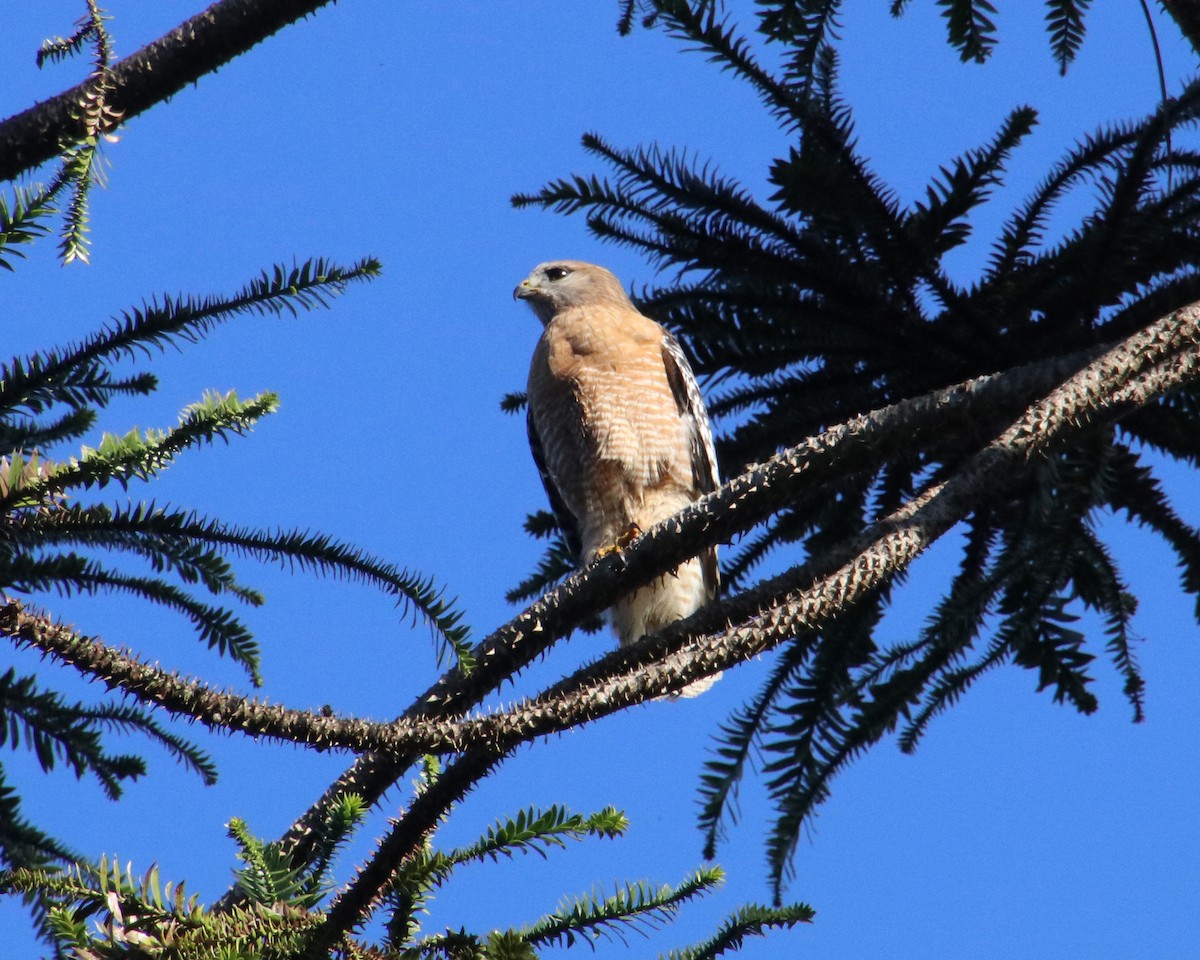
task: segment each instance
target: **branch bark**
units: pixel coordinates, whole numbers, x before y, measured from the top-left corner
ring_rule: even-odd
[[[327,957],[332,946],[366,919],[398,867],[420,849],[426,837],[436,828],[450,808],[456,804],[481,780],[506,759],[511,751],[480,746],[465,753],[443,771],[433,783],[415,799],[403,817],[396,822],[352,880],[331,904],[322,926],[315,931],[305,956],[311,960]]]
[[[332,906],[313,946],[324,949],[365,919],[396,868],[415,852],[443,814],[521,742],[610,714],[665,690],[678,690],[697,679],[749,659],[819,627],[886,583],[971,511],[1020,482],[1031,464],[1084,431],[1111,424],[1120,416],[1200,376],[1200,305],[1191,305],[1121,342],[1035,403],[945,482],[933,485],[836,552],[838,569],[820,578],[806,573],[811,568],[831,565],[828,559],[807,563],[783,578],[807,583],[741,624],[695,640],[658,662],[640,665],[622,675],[604,677],[571,691],[572,679],[563,682],[564,692],[546,695],[507,713],[457,724],[441,721],[430,735],[444,736],[455,728],[461,743],[472,745],[431,788],[418,797]],[[653,647],[653,637],[639,646]]]
[[[105,103],[124,123],[245,52],[289,24],[316,11],[331,0],[221,0],[118,63],[105,75]],[[56,157],[65,146],[82,141],[89,135],[82,108],[96,83],[89,80],[0,122],[0,180],[10,180]]]
[[[444,674],[396,723],[380,724],[351,718],[323,717],[213,689],[143,663],[130,654],[67,628],[12,601],[0,608],[0,631],[144,700],[221,729],[309,744],[317,748],[380,753],[358,760],[293,827],[288,836],[298,844],[330,800],[347,792],[358,792],[373,803],[422,752],[455,751],[466,746],[456,733],[442,733],[445,719],[462,716],[513,673],[521,669],[586,618],[606,608],[618,594],[654,579],[710,544],[731,538],[800,496],[808,495],[827,479],[852,471],[872,470],[919,441],[934,450],[951,442],[965,446],[981,445],[1010,417],[1096,354],[1092,352],[1057,358],[969,381],[859,417],[808,440],[742,475],[708,498],[640,538],[619,557],[610,558],[569,579],[484,640],[473,650],[478,667],[467,675],[456,669]],[[762,586],[705,610],[686,623],[694,634],[727,622],[740,622],[770,604]],[[612,654],[595,667],[620,673],[622,662],[645,677],[656,648],[639,647]],[[645,691],[645,698],[660,695],[667,687]]]
[[[374,804],[421,753],[481,750],[495,758],[516,743],[572,726],[680,688],[696,679],[749,658],[817,625],[846,603],[879,586],[989,493],[1021,442],[1025,460],[1102,410],[1107,421],[1194,376],[1200,360],[1200,304],[1193,304],[1133,336],[1085,366],[1099,351],[1059,358],[983,378],[900,403],[833,428],[762,464],[637,540],[622,556],[609,558],[576,575],[480,643],[474,651],[478,665],[469,675],[455,669],[442,677],[394,724],[314,715],[214,691],[186,681],[21,609],[14,600],[0,609],[0,630],[144,699],[224,729],[370,753],[359,759],[285,835],[284,842],[303,858],[311,830],[334,798],[355,791]],[[660,576],[704,547],[742,532],[831,477],[875,468],[916,443],[953,444],[960,450],[981,446],[1021,409],[1025,414],[944,488],[931,490],[841,549],[702,611],[638,645],[614,653],[506,714],[463,721],[457,719],[585,618],[610,605],[617,595]],[[1028,406],[1072,371],[1078,371],[1044,401]]]
[[[808,440],[738,478],[634,542],[620,558],[611,557],[573,577],[484,640],[475,651],[479,669],[465,677],[453,671],[442,678],[397,722],[439,730],[443,720],[462,715],[507,675],[531,661],[583,620],[610,605],[617,595],[648,582],[697,553],[707,545],[726,540],[765,518],[802,491],[848,470],[869,470],[920,441],[944,442],[954,429],[985,442],[1009,418],[1099,353],[1095,350],[1049,360],[961,384],[862,416]],[[346,793],[357,793],[373,805],[420,755],[420,748],[407,748],[398,753],[363,756],[333,783],[280,840],[301,861],[310,853],[311,838],[330,805]]]
[[[1029,462],[1086,430],[1108,425],[1123,415],[1200,376],[1200,304],[1193,304],[1121,342],[1032,406],[947,481],[930,488],[849,543],[797,567],[728,602],[713,605],[652,638],[608,656],[513,710],[477,719],[439,722],[435,735],[461,748],[481,744],[497,750],[602,717],[755,657],[803,633],[811,633],[858,600],[885,584],[949,529],[975,509],[1020,482]],[[729,624],[713,631],[713,621]]]

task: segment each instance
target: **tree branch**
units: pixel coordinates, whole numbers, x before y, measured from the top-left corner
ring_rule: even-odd
[[[852,554],[835,571],[740,624],[677,649],[661,662],[635,665],[633,672],[602,678],[580,689],[553,695],[549,692],[523,708],[500,715],[456,724],[441,722],[440,731],[457,726],[464,742],[476,744],[413,802],[357,876],[333,904],[313,946],[327,946],[364,920],[398,866],[413,854],[449,808],[522,741],[610,714],[668,689],[676,690],[719,669],[728,668],[800,635],[818,630],[821,625],[885,584],[969,512],[1018,483],[1032,462],[1081,432],[1110,423],[1126,412],[1196,378],[1200,371],[1200,305],[1192,305],[1123,341],[1033,405],[946,482],[935,484],[871,528],[841,553]],[[800,572],[826,564],[819,561],[800,565]],[[593,670],[577,673],[574,685]],[[652,637],[637,646],[653,648]],[[802,572],[791,579],[813,580]],[[622,660],[621,652],[606,660]],[[558,687],[573,686],[570,678]]]
[[[171,713],[198,721],[211,729],[226,732],[235,731],[309,745],[320,751],[339,748],[361,753],[386,748],[395,741],[392,724],[314,714],[218,690],[147,664],[126,651],[114,648],[93,637],[83,635],[43,614],[31,612],[19,601],[11,598],[0,607],[0,633],[50,655],[117,689],[164,708]]]
[[[880,561],[857,555],[872,542],[890,558],[882,568],[893,570],[906,561],[899,524],[908,516],[893,516],[818,566],[815,561],[704,610],[641,644],[616,652],[506,714],[453,723],[505,679],[525,666],[581,621],[610,605],[617,596],[662,575],[704,547],[742,532],[831,477],[876,467],[916,443],[972,445],[999,429],[999,425],[1097,352],[1091,351],[981,378],[853,419],[772,458],[637,540],[619,557],[607,558],[568,580],[476,646],[477,669],[465,674],[456,668],[443,676],[394,724],[380,724],[349,718],[323,717],[215,691],[144,664],[123,653],[25,611],[14,600],[0,610],[0,630],[74,664],[79,669],[146,700],[220,728],[333,748],[375,752],[358,760],[293,827],[284,839],[303,857],[310,828],[333,798],[355,791],[374,804],[420,753],[460,751],[475,744],[498,749],[680,688],[692,680],[749,657],[795,634],[798,624],[821,622],[820,585],[845,600],[856,563],[874,569]],[[1192,306],[1111,350],[1123,357],[1166,324],[1192,329],[1197,308]],[[1151,376],[1146,359],[1121,359],[1122,376]],[[1073,379],[1092,377],[1107,361],[1104,357]],[[724,624],[741,624],[733,633],[723,630]],[[755,648],[746,647],[747,637],[758,637]]]
[[[441,720],[462,715],[511,673],[523,667],[586,618],[608,607],[619,594],[646,583],[711,545],[752,527],[803,491],[844,471],[875,468],[921,439],[940,447],[955,430],[958,438],[993,435],[1004,421],[1099,353],[1091,350],[987,376],[866,414],[809,439],[742,476],[639,538],[619,557],[610,557],[575,575],[481,642],[474,652],[479,667],[466,677],[456,670],[445,675],[399,719],[398,724],[421,725],[426,733],[444,730]],[[355,763],[294,823],[281,841],[301,861],[308,855],[314,834],[330,804],[347,793],[356,793],[373,805],[432,742],[422,739],[422,745],[391,755],[365,755]]]
[[[328,956],[328,948],[365,919],[399,866],[420,848],[426,836],[435,829],[447,811],[508,756],[510,750],[479,747],[467,752],[444,770],[430,786],[414,799],[408,811],[396,822],[352,880],[330,906],[323,925],[316,932],[306,955],[315,959]]]
[[[605,716],[751,659],[803,633],[811,633],[858,600],[881,587],[951,527],[986,502],[1020,482],[1029,463],[1075,435],[1104,425],[1196,378],[1200,372],[1200,304],[1193,304],[1133,335],[1085,367],[1037,403],[948,480],[931,487],[849,543],[794,568],[751,591],[705,609],[660,634],[605,657],[516,708],[501,714],[456,722],[444,720],[436,725],[436,735],[461,748],[477,744],[498,750]],[[703,625],[723,621],[730,626],[705,635]]]
[[[104,75],[106,106],[124,123],[245,52],[285,26],[316,11],[330,0],[221,0],[118,63]],[[0,122],[0,180],[10,180],[56,157],[65,147],[89,137],[83,109],[97,81],[87,81]]]

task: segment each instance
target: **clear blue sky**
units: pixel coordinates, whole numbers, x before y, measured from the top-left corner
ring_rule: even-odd
[[[163,385],[156,397],[110,408],[102,427],[166,426],[206,389],[278,390],[283,408],[245,440],[195,453],[133,496],[186,505],[236,523],[318,529],[438,578],[464,605],[477,638],[511,617],[502,593],[529,570],[539,552],[519,526],[542,497],[521,421],[498,411],[499,396],[522,386],[538,324],[509,292],[537,261],[566,256],[602,262],[633,286],[655,279],[645,261],[588,237],[582,220],[510,208],[508,196],[570,173],[602,172],[580,150],[580,134],[595,130],[617,145],[688,147],[765,198],[767,165],[786,143],[747,89],[659,32],[615,36],[616,0],[420,4],[347,0],[293,27],[129,125],[110,149],[110,185],[93,199],[92,265],[59,267],[45,242],[6,284],[5,355],[74,340],[148,294],[231,291],[270,263],[321,254],[345,261],[370,253],[384,261],[383,279],[352,290],[327,314],[239,320],[197,347],[153,360]],[[879,958],[1192,958],[1200,938],[1200,834],[1195,815],[1200,635],[1166,549],[1134,532],[1121,534],[1121,556],[1140,597],[1148,722],[1132,725],[1115,676],[1098,665],[1101,713],[1086,719],[1034,692],[1036,677],[1013,667],[986,677],[910,759],[886,744],[840,779],[811,839],[801,844],[790,895],[817,908],[817,923],[751,946],[746,957]],[[988,138],[1011,107],[1031,103],[1042,122],[1013,163],[1010,183],[978,219],[978,242],[956,263],[968,277],[997,223],[1069,144],[1099,123],[1148,113],[1158,95],[1153,53],[1138,3],[1096,4],[1079,60],[1063,80],[1050,59],[1040,4],[1004,3],[995,61],[983,68],[958,63],[930,0],[893,22],[885,0],[848,4],[842,47],[843,87],[856,112],[862,152],[907,201],[941,163]],[[434,902],[430,928],[463,924],[474,930],[534,920],[563,894],[638,878],[675,882],[700,862],[694,787],[714,728],[761,683],[767,664],[744,665],[698,701],[649,705],[527,750],[460,807],[443,835],[460,841],[525,805],[562,802],[584,812],[615,803],[633,820],[629,838],[467,871]],[[115,853],[141,871],[153,861],[211,901],[226,888],[234,851],[222,824],[239,815],[262,837],[277,836],[348,760],[186,728],[219,758],[223,780],[211,790],[151,749],[151,774],[115,805],[62,769],[45,778],[25,753],[10,759],[32,820],[89,854]],[[264,648],[265,693],[272,701],[390,719],[435,676],[427,630],[404,625],[386,600],[366,589],[241,564],[242,578],[268,593],[267,607],[244,613]],[[80,627],[181,671],[245,689],[240,672],[202,649],[179,619],[127,602],[53,602]],[[655,939],[600,949],[602,956],[648,955],[704,937],[738,903],[768,898],[761,838],[769,809],[754,781],[742,792],[743,821],[720,854],[729,884]],[[32,56],[43,37],[68,32],[83,3],[52,0],[6,16],[0,113],[6,116],[79,80],[82,63],[35,69]],[[118,53],[125,56],[199,9],[200,3],[110,1]],[[883,630],[899,641],[920,623],[943,573],[937,549],[919,563]],[[575,636],[517,685],[526,692],[607,649],[608,637]],[[19,911],[1,904],[6,959],[36,956]],[[1174,492],[1187,520],[1200,524],[1196,479],[1173,474]],[[1186,48],[1172,41],[1166,48],[1169,83],[1193,68]],[[86,698],[102,692],[58,671],[53,681]],[[23,671],[56,671],[29,654],[3,653]]]

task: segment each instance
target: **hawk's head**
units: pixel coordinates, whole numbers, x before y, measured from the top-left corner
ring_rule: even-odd
[[[514,298],[525,300],[543,323],[548,323],[559,311],[572,307],[598,305],[605,302],[633,309],[632,305],[619,280],[609,271],[599,266],[581,261],[557,260],[540,264],[514,290]]]

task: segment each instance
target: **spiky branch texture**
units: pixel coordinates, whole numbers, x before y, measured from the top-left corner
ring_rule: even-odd
[[[769,169],[776,192],[766,204],[698,157],[661,148],[624,150],[590,134],[583,144],[613,175],[565,178],[517,201],[585,215],[595,234],[640,250],[679,278],[642,294],[643,306],[679,331],[699,371],[719,387],[711,409],[727,428],[720,448],[726,464],[759,464],[629,548],[566,581],[472,649],[456,614],[431,584],[318,537],[236,530],[165,507],[122,512],[73,502],[87,488],[148,479],[180,452],[269,413],[271,398],[208,397],[168,432],[116,435],[70,459],[45,459],[40,450],[81,435],[111,396],[153,389],[150,377],[113,378],[109,360],[177,338],[192,339],[237,312],[305,309],[373,270],[368,262],[344,272],[320,262],[267,274],[232,299],[156,299],[83,344],[12,362],[3,370],[0,496],[13,536],[2,586],[123,589],[183,611],[209,643],[255,667],[253,642],[222,609],[199,604],[163,574],[253,603],[258,595],[233,579],[224,551],[289,561],[371,581],[421,612],[459,661],[392,725],[309,715],[186,682],[10,600],[0,611],[0,630],[140,699],[219,727],[363,754],[280,841],[258,841],[239,820],[229,826],[245,864],[235,890],[212,909],[109,865],[55,874],[45,866],[69,855],[23,822],[0,785],[9,866],[0,888],[57,898],[47,917],[59,940],[92,957],[269,946],[263,956],[513,956],[657,921],[720,879],[709,869],[668,888],[635,883],[573,901],[526,928],[421,934],[416,914],[459,863],[561,846],[561,838],[618,834],[624,820],[613,810],[585,820],[557,810],[520,812],[466,847],[438,851],[433,836],[453,806],[522,742],[603,716],[773,650],[777,659],[759,695],[727,722],[703,783],[701,824],[712,852],[755,748],[778,812],[766,842],[777,902],[801,832],[845,765],[892,731],[907,751],[981,673],[1008,662],[1035,672],[1038,688],[1086,713],[1095,709],[1088,639],[1072,625],[1083,607],[1105,618],[1105,647],[1137,719],[1143,696],[1129,622],[1135,607],[1115,556],[1091,522],[1099,509],[1120,510],[1162,536],[1180,559],[1183,590],[1200,596],[1200,535],[1179,518],[1143,457],[1147,448],[1195,467],[1200,356],[1200,282],[1195,269],[1200,159],[1170,145],[1200,114],[1200,84],[1192,83],[1145,120],[1092,134],[1063,159],[1004,227],[979,278],[960,284],[944,266],[1037,116],[1017,106],[989,141],[944,164],[918,202],[904,208],[856,150],[850,111],[836,92],[836,2],[762,2],[757,29],[781,46],[778,71],[766,70],[717,3],[650,0],[622,6],[697,47],[753,87],[794,143]],[[668,572],[704,546],[749,532],[729,564],[731,596],[658,635],[604,658],[504,713],[469,715],[482,698],[623,593]],[[67,762],[114,790],[138,765],[101,747],[95,725],[125,725],[161,740],[204,772],[206,761],[139,710],[82,711],[13,674],[0,679],[0,697],[45,764]],[[919,637],[884,650],[872,633],[911,561],[955,524],[966,532],[959,568]],[[429,751],[453,755],[446,769],[426,758],[423,778],[374,852],[323,909],[331,857],[361,814]],[[95,45],[90,138],[131,114],[119,103],[137,84],[105,60],[103,27],[93,4],[91,25],[52,45],[48,57]],[[67,167],[57,180],[0,208],[0,256],[33,237],[63,182],[85,191],[89,171]],[[943,0],[949,38],[965,59],[985,60],[995,41],[994,6],[982,0]],[[807,906],[741,910],[710,940],[674,956],[715,957],[762,930],[812,919]],[[1085,3],[1047,2],[1052,48],[1064,70],[1083,40]],[[1046,237],[1051,209],[1081,183],[1097,183],[1096,209],[1059,240]],[[61,551],[78,543],[150,559],[155,576],[132,576]],[[390,911],[383,954],[353,935],[381,907]],[[784,574],[755,583],[757,563],[773,550],[797,553]],[[515,596],[553,580],[562,563],[554,554]],[[205,12],[282,10],[292,5],[225,1]],[[554,527],[539,516],[528,529],[553,545]],[[99,939],[82,922],[99,911],[105,919]],[[0,134],[33,137],[9,120]]]
[[[770,71],[720,4],[649,0],[638,5],[645,16],[750,85],[793,142],[769,167],[773,193],[765,203],[702,157],[663,148],[624,149],[590,133],[582,143],[609,174],[565,177],[513,202],[584,216],[595,236],[630,247],[659,265],[672,281],[640,292],[641,309],[672,327],[711,386],[710,411],[724,429],[717,446],[727,475],[857,415],[987,374],[1115,343],[1200,299],[1196,238],[1200,166],[1194,153],[1178,145],[1200,118],[1200,81],[1190,81],[1146,118],[1090,133],[1057,163],[1003,227],[977,277],[963,283],[944,262],[971,237],[971,215],[1002,179],[1009,159],[1037,122],[1032,108],[1015,107],[987,142],[943,163],[918,201],[905,207],[857,149],[851,111],[839,96],[835,48],[837,3],[769,1],[758,6],[758,30],[776,43]],[[1055,446],[1026,466],[1007,494],[972,503],[957,517],[965,532],[960,566],[918,638],[890,649],[878,649],[872,633],[898,585],[885,576],[839,618],[785,639],[775,671],[752,706],[730,719],[705,776],[701,820],[712,847],[755,743],[766,757],[764,774],[779,813],[768,842],[772,879],[780,890],[797,837],[843,766],[898,727],[901,747],[912,750],[931,721],[988,670],[1008,662],[1035,672],[1038,686],[1085,713],[1096,709],[1091,677],[1097,653],[1075,622],[1088,609],[1104,620],[1101,651],[1120,675],[1135,720],[1142,716],[1143,692],[1130,621],[1136,607],[1115,554],[1094,521],[1112,511],[1159,534],[1178,557],[1182,590],[1200,594],[1200,537],[1169,502],[1154,471],[1155,456],[1194,468],[1200,456],[1196,385],[1158,370],[1175,386],[1103,416],[1104,425]],[[817,563],[901,512],[919,490],[951,490],[980,448],[953,432],[943,445],[914,435],[908,449],[852,470],[781,505],[726,557],[726,582],[753,596],[755,569],[769,554],[795,551]],[[985,59],[995,39],[992,4],[951,0],[941,4],[953,44],[969,59]],[[1056,55],[1065,67],[1083,37],[1085,4],[1050,3],[1048,23]],[[1055,207],[1087,190],[1093,208],[1057,237],[1047,227]],[[599,700],[616,695],[613,684],[595,687]],[[693,660],[712,648],[689,647]],[[539,577],[554,569],[549,553]]]
[[[5,599],[0,632],[18,644],[37,636],[69,637],[76,652],[89,642],[44,615],[27,613],[19,595],[103,591],[123,592],[174,610],[190,620],[201,641],[242,664],[258,684],[258,647],[248,630],[228,608],[204,601],[194,590],[256,605],[262,597],[237,579],[229,560],[238,555],[371,584],[393,597],[404,612],[426,619],[441,647],[468,650],[460,614],[430,579],[404,571],[317,533],[240,529],[174,506],[149,503],[114,505],[96,499],[111,485],[146,483],[187,451],[221,438],[243,434],[276,406],[270,393],[243,402],[235,393],[208,395],[184,410],[175,428],[104,435],[98,445],[59,455],[55,448],[80,439],[115,395],[149,393],[156,383],[148,373],[115,374],[115,362],[150,355],[176,342],[194,342],[225,321],[250,312],[287,316],[325,305],[349,285],[376,276],[380,267],[370,259],[345,267],[320,259],[267,271],[230,297],[161,297],[123,313],[107,327],[77,343],[0,364],[0,589]],[[113,733],[140,733],[163,746],[209,782],[216,778],[212,760],[138,707],[114,703],[97,707],[70,703],[32,679],[10,673],[0,680],[0,727],[14,746],[24,739],[45,770],[66,763],[79,776],[92,774],[112,798],[121,794],[122,782],[143,775],[146,766],[137,755],[110,753],[104,739]],[[11,830],[0,834],[0,863],[33,867],[63,859],[60,845],[20,819],[15,798],[9,797]],[[129,681],[130,657],[95,640],[75,665],[130,693],[138,687]],[[10,235],[28,231],[11,216]],[[208,702],[211,723],[220,713]],[[129,558],[142,566],[128,571]]]
[[[678,625],[665,650],[652,639],[642,643],[643,660],[636,650],[616,654],[536,701],[510,712],[456,725],[439,722],[412,725],[412,737],[428,736],[419,746],[469,748],[440,787],[416,801],[331,912],[329,922],[343,932],[360,921],[393,869],[414,853],[422,836],[435,825],[435,812],[456,800],[515,744],[533,736],[567,728],[683,686],[701,676],[743,662],[785,643],[802,643],[810,650],[834,650],[834,645],[816,646],[817,635],[858,603],[875,595],[951,526],[1023,482],[1038,463],[1077,434],[1103,429],[1115,418],[1195,380],[1200,370],[1200,306],[1192,306],[1138,333],[1094,361],[1034,405],[946,481],[937,483],[862,534],[859,541],[786,573],[759,590],[753,615],[711,634],[697,633],[688,622]],[[782,882],[801,823],[824,794],[818,791],[797,817],[780,820],[770,848],[773,869]],[[689,538],[690,527],[702,528],[713,512],[713,502],[704,502],[639,542],[653,544],[657,533],[664,548]],[[405,761],[393,757],[391,771],[370,757],[347,782],[380,788]],[[777,495],[759,477],[738,479],[751,492],[738,503],[753,514],[756,501]],[[901,701],[879,700],[872,718],[879,727],[879,710],[892,710],[893,718],[881,726],[889,730],[919,688],[909,684]],[[1075,683],[1071,675],[1043,674],[1043,685],[1057,684],[1058,696],[1068,696]],[[720,537],[711,525],[698,542],[710,542]],[[509,636],[509,645],[521,646],[529,642],[519,633]],[[399,723],[399,750],[409,749]],[[638,565],[634,544],[628,562]],[[706,614],[710,618],[728,611],[727,607]],[[1020,647],[1013,645],[1010,655],[1020,657]],[[725,505],[724,516],[739,513]],[[652,569],[663,567],[661,555]]]
[[[469,662],[483,665],[458,674],[463,681],[470,677],[473,697],[451,694],[445,677],[425,697],[430,704],[440,704],[440,716],[404,718],[391,724],[323,716],[217,692],[148,665],[11,602],[0,613],[3,632],[138,697],[214,727],[309,744],[324,749],[339,747],[357,752],[377,751],[391,754],[454,751],[487,744],[512,745],[535,734],[569,727],[588,718],[579,695],[571,693],[569,710],[562,692],[578,685],[572,679],[547,692],[550,704],[457,725],[446,720],[546,650],[549,641],[567,635],[576,624],[570,619],[553,620],[556,595],[569,593],[576,583],[586,598],[591,582],[605,583],[609,592],[635,575],[646,582],[676,565],[694,546],[725,540],[749,528],[823,480],[867,463],[876,464],[889,453],[888,438],[958,437],[1004,421],[1007,409],[1047,390],[1063,370],[1082,361],[1079,357],[1045,362],[906,402],[830,430],[750,471],[632,545],[621,559],[585,572],[540,603],[546,614],[530,609],[470,653]],[[679,686],[668,677],[659,682],[650,664],[664,655],[661,646],[645,645],[649,656],[618,652],[579,677],[602,676],[605,663],[624,673],[625,694],[605,694],[603,714]],[[774,599],[761,587],[727,599],[671,632],[673,653],[699,627],[746,620]],[[1120,346],[1119,366],[1128,372],[1147,360],[1137,350],[1145,335]],[[1179,326],[1183,343],[1190,343],[1191,310],[1163,322]],[[520,624],[536,616],[544,628],[537,634],[521,630]],[[1077,377],[1090,378],[1110,359],[1089,364]],[[497,662],[496,653],[503,646],[511,659]]]

